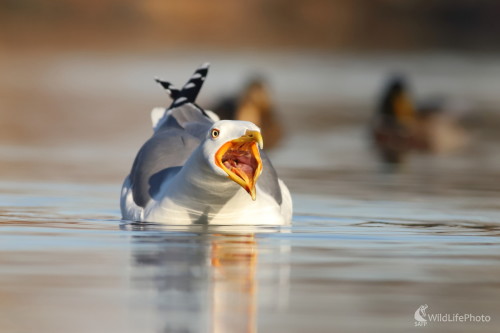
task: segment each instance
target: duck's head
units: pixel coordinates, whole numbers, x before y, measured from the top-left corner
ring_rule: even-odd
[[[263,78],[259,77],[255,77],[248,81],[239,98],[237,108],[234,119],[250,121],[260,127],[262,127],[264,120],[263,118],[272,111],[272,105],[271,98],[268,92]]]
[[[416,117],[415,109],[412,101],[410,95],[407,82],[404,76],[400,75],[394,75],[389,80],[383,92],[381,102],[379,108],[379,114],[389,120],[401,125],[410,126],[414,124]]]
[[[206,138],[202,145],[203,153],[213,171],[220,176],[227,177],[242,187],[249,193],[254,201],[256,198],[256,182],[262,171],[262,162],[259,150],[263,148],[263,139],[259,127],[252,123],[247,121],[242,121],[222,120],[214,123],[209,130]]]

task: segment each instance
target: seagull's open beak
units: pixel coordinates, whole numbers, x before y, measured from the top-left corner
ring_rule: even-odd
[[[260,157],[259,148],[263,149],[263,141],[260,131],[247,130],[245,134],[239,138],[225,143],[215,154],[215,163],[227,173],[230,179],[234,181],[245,189],[251,195],[252,200],[256,200],[256,190],[255,186],[258,178],[262,171],[262,161]]]

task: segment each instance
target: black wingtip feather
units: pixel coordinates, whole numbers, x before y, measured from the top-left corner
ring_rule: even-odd
[[[162,80],[158,78],[155,78],[155,81],[161,85],[168,93],[173,100],[174,100],[180,97],[180,90],[175,88],[170,82]]]
[[[196,99],[202,87],[208,73],[209,63],[204,63],[195,71],[187,83],[183,86],[181,90],[174,88],[170,82],[155,78],[155,81],[161,85],[169,94],[173,100],[173,104],[169,108],[178,107],[184,104],[189,103],[195,104]]]
[[[195,103],[197,97],[202,87],[206,77],[208,73],[209,65],[207,62],[198,68],[193,74],[187,83],[183,87],[181,91],[181,96],[186,98],[185,103]]]

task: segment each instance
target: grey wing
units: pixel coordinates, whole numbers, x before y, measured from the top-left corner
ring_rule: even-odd
[[[150,200],[155,197],[161,186],[164,181],[179,171],[191,154],[199,145],[206,135],[207,132],[213,122],[205,116],[194,106],[190,104],[186,104],[178,108],[173,109],[168,118],[147,142],[142,147],[137,155],[132,167],[130,178],[134,202],[139,206],[145,207]]]
[[[263,169],[262,173],[257,182],[257,184],[260,190],[272,196],[281,207],[283,199],[280,186],[278,180],[278,176],[276,171],[264,151],[261,151],[261,157],[263,164]]]

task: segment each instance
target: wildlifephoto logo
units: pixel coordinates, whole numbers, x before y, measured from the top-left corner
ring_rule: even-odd
[[[431,322],[438,322],[442,323],[451,322],[459,322],[466,323],[464,322],[481,323],[489,323],[491,320],[491,316],[482,314],[460,313],[427,313],[428,305],[424,304],[419,306],[415,312],[414,315],[415,322],[414,323],[415,326],[419,327],[427,326]]]
[[[415,312],[414,316],[415,320],[415,326],[426,326],[427,322],[426,316],[427,316],[426,312],[425,311],[428,307],[428,305],[426,303],[425,305],[421,305]]]

